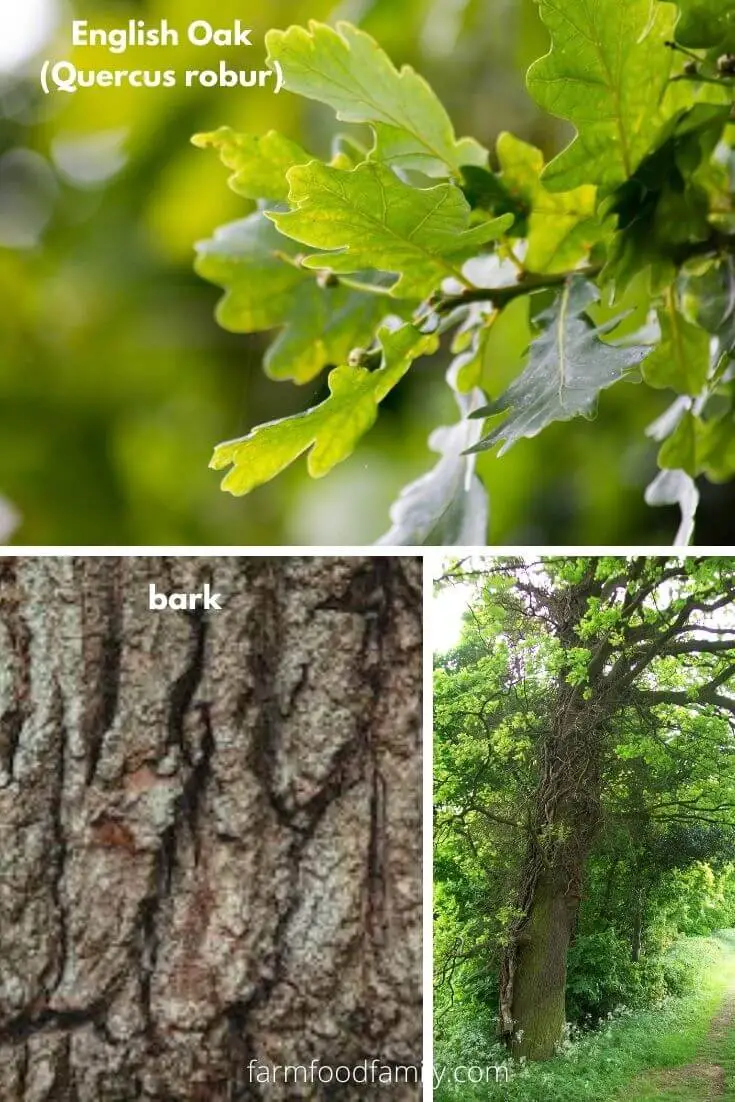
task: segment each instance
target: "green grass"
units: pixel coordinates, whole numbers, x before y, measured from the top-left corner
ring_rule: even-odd
[[[691,1059],[684,1057],[676,1061],[676,1065],[662,1072],[647,1072],[636,1078],[620,1097],[630,1102],[697,1102],[715,1097],[730,1102],[735,1102],[735,1026],[717,1011],[713,1021],[707,1020],[704,1034],[687,1029],[686,1042],[687,1052],[694,1045],[694,1053]],[[735,970],[732,963],[735,952],[735,931],[722,931],[717,937],[727,952],[723,981],[729,976],[731,986],[735,981]],[[732,995],[726,1001],[729,1006],[728,1019],[733,1014]]]
[[[565,1052],[549,1061],[514,1071],[508,1084],[444,1084],[435,1090],[436,1102],[501,1102],[655,1102],[692,1102],[715,1097],[735,1102],[735,1030],[722,1030],[720,1036],[708,1036],[710,1026],[728,990],[735,984],[735,931],[730,930],[707,938],[690,938],[681,943],[697,981],[692,994],[670,999],[660,1008],[626,1013],[568,1046]],[[461,1038],[453,1037],[451,1044],[436,1044],[436,1066],[481,1065],[499,1063],[502,1057],[469,1028]],[[656,1069],[682,1068],[695,1062],[719,1067],[716,1095],[712,1081],[688,1073],[683,1079]]]

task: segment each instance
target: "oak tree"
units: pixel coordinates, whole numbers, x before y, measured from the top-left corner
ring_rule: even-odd
[[[566,961],[585,889],[589,856],[601,839],[609,846],[611,823],[624,828],[627,842],[617,841],[618,853],[634,858],[640,877],[629,897],[641,910],[633,930],[633,956],[639,952],[645,899],[634,895],[656,885],[656,869],[675,867],[687,843],[692,861],[699,854],[693,840],[666,835],[669,853],[656,851],[664,827],[735,823],[735,566],[728,559],[576,558],[455,564],[446,578],[480,581],[461,645],[439,660],[436,691],[438,876],[441,881],[465,860],[478,870],[475,901],[487,919],[464,929],[464,952],[496,960],[500,1031],[518,1056],[548,1058],[561,1038],[565,1017]],[[453,944],[447,941],[444,964],[451,975]]]

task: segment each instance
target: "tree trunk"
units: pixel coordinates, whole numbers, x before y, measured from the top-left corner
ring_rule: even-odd
[[[29,558],[0,560],[0,1097],[8,1102],[105,1102],[282,1098],[419,1098],[420,1087],[330,1086],[324,1068],[376,1059],[385,1065],[421,1062],[421,801],[420,794],[421,572],[418,560],[377,558],[137,558]],[[148,611],[148,583],[165,592],[198,592],[205,580],[222,596],[222,611]],[[315,1061],[322,1065],[322,1083],[251,1082],[259,1068]]]
[[[514,1056],[532,1059],[545,1059],[551,1056],[562,1035],[565,1019],[566,961],[579,900],[566,894],[562,886],[542,875],[537,883],[531,907],[518,944],[516,958],[516,975],[512,1005],[517,1037],[512,1046]]]
[[[585,867],[600,815],[600,734],[595,722],[576,692],[563,685],[553,705],[549,733],[541,745],[541,772],[533,810],[533,827],[520,879],[521,887],[517,903],[518,918],[512,928],[500,963],[500,1029],[514,1056],[537,1060],[550,1059],[562,1037],[565,1020],[566,960],[579,909]]]
[[[633,917],[633,923],[631,939],[631,958],[633,962],[638,962],[641,956],[643,939],[643,933],[645,925],[645,915],[647,896],[645,888],[641,887],[636,889],[634,894]]]

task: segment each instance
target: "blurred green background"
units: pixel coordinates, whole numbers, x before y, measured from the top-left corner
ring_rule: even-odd
[[[193,244],[223,222],[248,213],[248,205],[225,187],[226,173],[213,154],[190,146],[190,134],[223,124],[260,133],[274,126],[325,156],[336,126],[330,111],[296,97],[255,89],[93,89],[44,97],[37,77],[44,58],[70,58],[81,68],[203,68],[225,57],[235,69],[263,66],[265,30],[311,19],[349,19],[373,33],[397,63],[409,62],[426,75],[450,111],[459,133],[471,133],[489,146],[507,128],[552,152],[568,139],[564,125],[541,116],[525,91],[524,70],[548,45],[531,0],[304,0],[117,0],[69,3],[62,0],[4,0],[0,10],[0,494],[0,529],[16,543],[349,544],[374,541],[389,525],[387,508],[402,486],[433,464],[425,441],[430,428],[455,418],[440,359],[416,368],[385,405],[378,424],[350,460],[319,482],[308,480],[303,461],[245,500],[221,493],[218,474],[207,467],[214,443],[243,433],[256,423],[304,408],[322,396],[323,384],[302,388],[266,380],[258,366],[268,339],[229,335],[216,326],[212,312],[220,292],[192,274]],[[502,461],[484,454],[478,467],[491,493],[491,539],[497,543],[670,542],[677,523],[676,510],[650,510],[642,502],[643,489],[655,472],[654,453],[641,431],[668,403],[667,396],[625,384],[604,395],[598,420],[556,426],[537,439],[520,443]],[[165,16],[183,35],[177,50],[139,49],[112,56],[100,48],[73,51],[68,43],[73,16],[108,29],[142,17],[152,26]],[[190,46],[183,33],[189,21],[202,18],[224,27],[235,17],[253,29],[251,50]],[[697,542],[726,542],[732,535],[732,491],[708,489]]]

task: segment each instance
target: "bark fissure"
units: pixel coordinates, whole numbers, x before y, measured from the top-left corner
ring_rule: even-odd
[[[107,995],[86,1008],[71,1010],[54,1010],[47,1007],[38,1011],[30,1010],[19,1015],[14,1019],[5,1023],[0,1029],[0,1042],[22,1042],[40,1032],[58,1031],[63,1033],[75,1031],[90,1025],[98,1025],[102,1023],[110,1009],[111,997]]]
[[[171,824],[162,832],[153,867],[150,894],[142,901],[140,910],[141,952],[141,973],[140,994],[146,1031],[152,1035],[156,1032],[154,1017],[151,1010],[151,986],[158,962],[160,941],[158,928],[162,911],[171,895],[175,880],[183,829],[188,831],[195,863],[199,861],[198,819],[210,774],[215,745],[208,702],[195,700],[204,672],[207,637],[207,617],[200,609],[185,614],[191,630],[191,643],[185,668],[173,683],[169,696],[166,749],[176,748],[180,753],[185,772],[181,792],[174,802]],[[187,735],[187,722],[192,720],[200,735],[198,746],[190,747]]]
[[[25,1102],[26,1094],[26,1086],[29,1067],[29,1055],[28,1046],[22,1040],[22,1052],[18,1069],[18,1085],[20,1102]]]
[[[67,843],[63,818],[66,775],[67,736],[63,711],[64,704],[60,688],[55,683],[53,693],[53,709],[52,713],[56,756],[55,760],[56,772],[51,788],[50,820],[53,852],[53,867],[50,878],[50,890],[58,925],[55,977],[51,985],[53,990],[59,983],[64,973],[67,956],[68,935],[67,930],[68,919],[64,885],[67,851]]]
[[[29,712],[31,691],[30,650],[31,632],[23,613],[23,596],[14,561],[9,559],[0,563],[0,618],[6,629],[10,653],[6,655],[6,668],[12,681],[12,687],[0,717],[0,771],[4,771],[11,780],[14,776],[16,755],[22,730]]]
[[[185,720],[202,678],[206,651],[207,623],[206,614],[200,609],[185,613],[178,613],[186,618],[191,632],[191,641],[189,654],[186,666],[173,684],[169,696],[166,749],[178,748],[188,766],[192,764],[192,754],[186,738]]]
[[[378,569],[378,588],[367,594],[368,602],[363,651],[364,668],[371,695],[371,710],[362,730],[370,760],[371,782],[370,811],[370,831],[367,856],[368,876],[366,882],[366,896],[368,925],[372,938],[380,941],[383,936],[385,897],[385,849],[388,788],[381,771],[373,733],[376,710],[381,697],[382,676],[385,660],[382,640],[390,636],[393,579],[390,570]]]
[[[251,740],[250,766],[260,783],[278,823],[290,830],[293,822],[293,814],[285,800],[278,791],[275,780],[280,729],[283,717],[274,688],[280,657],[280,642],[283,630],[281,601],[277,590],[270,584],[273,568],[269,567],[261,578],[261,595],[257,620],[254,624],[254,648],[251,660],[253,671],[252,694],[258,713]],[[305,684],[306,671],[302,669],[298,684]],[[293,706],[293,691],[289,702]]]
[[[385,841],[387,830],[387,788],[386,783],[378,768],[373,766],[370,808],[370,834],[368,850],[368,878],[367,882],[368,918],[370,934],[373,940],[383,940],[383,915],[385,904]]]
[[[95,779],[106,736],[115,719],[120,688],[123,608],[119,569],[104,564],[101,571],[96,562],[90,567],[88,561],[83,561],[77,573],[83,585],[82,622],[83,627],[82,652],[84,687],[86,699],[80,724],[82,737],[87,748],[86,785],[91,785]],[[84,584],[85,574],[91,574],[94,581],[94,588]]]

